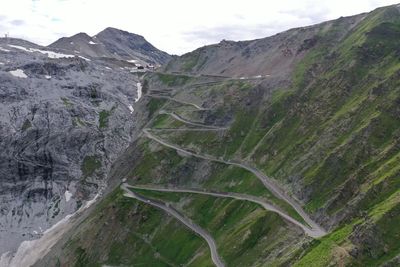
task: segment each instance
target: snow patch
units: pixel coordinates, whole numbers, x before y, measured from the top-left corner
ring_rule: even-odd
[[[53,77],[49,75],[45,75],[46,80],[47,79],[51,79]]]
[[[128,105],[128,107],[130,111],[131,115],[134,111],[134,107],[133,109],[132,105]]]
[[[10,52],[10,50],[5,49],[1,47],[0,46],[0,51],[6,52]]]
[[[137,63],[139,61],[135,60],[127,60],[127,62],[132,63]]]
[[[57,58],[55,59],[62,58],[70,58],[75,57],[75,55],[71,55],[59,53],[51,51],[47,51],[36,49],[33,51],[38,52],[44,54],[45,54],[50,58]]]
[[[9,71],[9,73],[16,77],[21,78],[28,78],[28,77],[24,72],[24,71],[20,69],[15,69],[17,70]]]
[[[71,197],[72,197],[72,193],[67,190],[66,190],[64,195],[66,200],[66,202],[70,201]]]
[[[73,45],[74,43],[75,42],[70,42],[70,45]]]
[[[26,48],[21,46],[15,45],[7,45],[10,47],[18,49],[23,51],[32,53],[33,52],[38,52],[46,55],[50,58],[58,59],[59,58],[68,58],[75,57],[75,55],[64,54],[55,52],[53,51],[43,50],[31,48]]]
[[[2,62],[0,62],[0,65],[4,65],[4,63]]]
[[[137,98],[135,98],[135,102],[138,102],[142,96],[142,85],[139,81],[137,84]]]
[[[113,70],[111,68],[106,66],[105,69],[109,70]]]
[[[28,49],[24,47],[16,45],[7,45],[10,47],[14,48],[28,52],[33,52]]]
[[[94,45],[98,44],[94,42],[92,42],[94,41],[89,41],[89,44]]]

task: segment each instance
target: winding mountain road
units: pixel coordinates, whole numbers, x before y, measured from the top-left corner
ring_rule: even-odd
[[[155,202],[155,201],[148,199],[129,190],[129,185],[125,183],[121,184],[121,189],[124,190],[124,196],[136,199],[147,204],[163,210],[168,214],[174,217],[182,223],[187,227],[196,233],[200,236],[207,242],[210,249],[211,255],[212,260],[217,267],[224,267],[224,264],[221,259],[217,251],[216,243],[212,236],[207,232],[199,226],[193,223],[188,219],[184,217],[172,208],[164,204],[160,201]]]
[[[154,135],[149,131],[151,129],[143,129],[143,132],[146,137],[155,141],[164,146],[171,148],[184,154],[207,160],[226,164],[235,166],[246,169],[254,174],[272,194],[288,203],[288,204],[294,208],[297,212],[311,228],[313,233],[313,237],[320,237],[326,235],[326,231],[311,219],[308,215],[296,201],[286,194],[268,177],[256,168],[240,162],[233,161],[229,161],[222,159],[217,158],[209,155],[204,155],[191,151],[189,151],[178,146],[167,142]]]
[[[146,96],[154,98],[165,99],[176,102],[182,104],[192,106],[196,108],[198,110],[208,110],[210,109],[203,108],[196,104],[189,102],[184,101],[182,100],[178,100],[174,98],[167,96],[157,95],[151,94],[147,94]]]
[[[223,131],[227,129],[221,128],[210,129],[206,129],[188,128],[152,128],[151,130],[155,132],[157,131],[159,132],[163,131],[164,132],[175,132],[192,131],[203,132],[208,131],[206,132],[215,131]]]
[[[177,120],[189,125],[200,127],[204,128],[202,129],[196,129],[199,130],[207,130],[211,129],[218,130],[224,130],[229,129],[226,127],[216,126],[201,124],[203,123],[192,122],[188,120],[173,112],[168,112],[164,110],[161,110],[160,109],[159,114],[163,114],[168,115],[172,117]]]
[[[309,236],[315,238],[321,237],[321,232],[315,229],[306,226],[279,209],[263,200],[262,198],[250,195],[238,193],[230,192],[214,192],[198,190],[194,189],[174,188],[163,188],[151,186],[137,186],[126,184],[125,186],[129,188],[141,190],[155,191],[162,192],[187,193],[206,195],[223,198],[232,198],[238,200],[247,201],[255,203],[260,205],[266,210],[276,213],[289,222],[294,224],[298,226]]]

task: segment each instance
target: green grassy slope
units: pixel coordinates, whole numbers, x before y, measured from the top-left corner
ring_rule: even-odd
[[[300,53],[299,61],[294,62],[290,77],[269,77],[255,81],[231,80],[210,81],[210,77],[155,73],[147,75],[149,91],[154,93],[163,88],[173,100],[150,97],[146,100],[151,121],[148,125],[158,137],[191,151],[229,160],[242,161],[256,167],[275,180],[285,191],[297,198],[311,216],[329,230],[329,235],[309,242],[275,214],[266,211],[251,203],[195,194],[139,192],[149,197],[168,201],[184,214],[209,231],[217,241],[221,255],[229,266],[379,266],[390,262],[394,267],[400,252],[400,229],[397,225],[400,219],[400,14],[398,6],[377,9],[365,15],[362,21],[349,25],[347,17],[321,25],[315,36],[292,53]],[[74,266],[98,266],[102,264],[135,266],[136,261],[148,266],[177,266],[187,263],[191,266],[211,266],[210,256],[205,242],[178,223],[158,210],[133,200],[124,198],[115,191],[82,224],[66,247],[59,261]],[[240,168],[184,155],[142,136],[136,142],[134,160],[125,176],[129,184],[202,189],[223,192],[238,192],[262,197],[298,219],[298,215],[287,204],[271,195],[254,175]],[[162,110],[173,112],[192,122],[229,127],[219,131],[183,131],[184,128],[196,128],[160,112]],[[195,54],[182,57],[182,70],[193,72],[201,68],[204,58]],[[171,131],[172,127],[181,131]]]
[[[220,254],[227,266],[279,266],[295,255],[296,250],[300,248],[303,244],[307,246],[309,238],[303,237],[302,231],[298,229],[297,232],[286,225],[282,218],[275,214],[264,210],[256,204],[248,202],[184,193],[175,194],[134,189],[136,190],[132,190],[152,199],[158,199],[169,202],[173,206],[206,230],[216,239],[217,246]]]
[[[323,266],[331,261],[340,263],[360,265],[366,264],[377,265],[398,254],[398,243],[390,236],[397,213],[395,208],[399,200],[392,197],[399,192],[400,114],[400,15],[398,7],[388,7],[375,10],[367,15],[337,43],[337,35],[343,30],[341,20],[336,21],[330,28],[321,30],[316,37],[317,42],[296,67],[291,85],[285,88],[263,89],[263,84],[250,86],[242,91],[235,83],[214,87],[200,88],[205,104],[213,108],[201,118],[205,121],[219,119],[229,126],[229,130],[218,132],[157,132],[157,135],[170,142],[194,151],[228,159],[238,159],[252,163],[291,190],[296,196],[304,201],[306,210],[316,215],[332,229],[332,234],[316,243],[299,264],[307,264],[323,252],[326,257],[314,262],[316,266]],[[370,235],[378,240],[383,252],[370,252],[376,247],[368,248],[353,235],[352,230],[359,231],[362,239]],[[392,206],[378,221],[368,218],[379,206],[386,207],[389,202]],[[383,224],[390,229],[383,229]]]
[[[179,155],[175,150],[164,147],[153,141],[146,140],[139,145],[141,153],[140,163],[133,167],[128,177],[128,183],[145,186],[148,185],[154,185],[168,187],[203,189],[210,191],[223,192],[231,192],[240,193],[258,196],[280,208],[302,223],[303,220],[292,207],[282,200],[277,198],[268,190],[263,185],[259,179],[250,172],[239,167],[203,160],[193,157],[187,157]]]
[[[55,264],[52,266],[74,266],[78,267],[101,266],[180,266],[184,264],[188,266],[213,266],[207,244],[204,240],[196,235],[173,218],[167,216],[164,212],[122,195],[122,191],[118,189],[100,203],[94,212],[76,228],[74,234],[63,247],[62,254],[51,259],[47,264]]]

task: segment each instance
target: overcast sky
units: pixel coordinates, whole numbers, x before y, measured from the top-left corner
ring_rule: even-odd
[[[191,51],[198,47],[208,44],[216,43],[223,39],[232,40],[244,40],[265,37],[290,28],[309,25],[328,20],[369,11],[377,7],[393,4],[400,1],[384,0],[235,0],[115,0],[1,0],[0,13],[0,34],[10,33],[11,37],[17,37],[29,40],[43,45],[47,45],[61,37],[83,32],[93,35],[109,26],[125,30],[142,35],[156,47],[172,54],[180,54]]]

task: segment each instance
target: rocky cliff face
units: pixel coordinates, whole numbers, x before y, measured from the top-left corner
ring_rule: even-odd
[[[36,239],[49,227],[67,215],[74,212],[86,201],[92,198],[104,189],[107,183],[107,174],[111,165],[116,158],[128,145],[142,123],[140,112],[135,105],[141,94],[140,74],[132,72],[132,64],[126,61],[113,58],[98,59],[87,53],[83,54],[71,50],[42,47],[18,39],[0,39],[0,215],[0,254],[15,249],[22,240]]]

